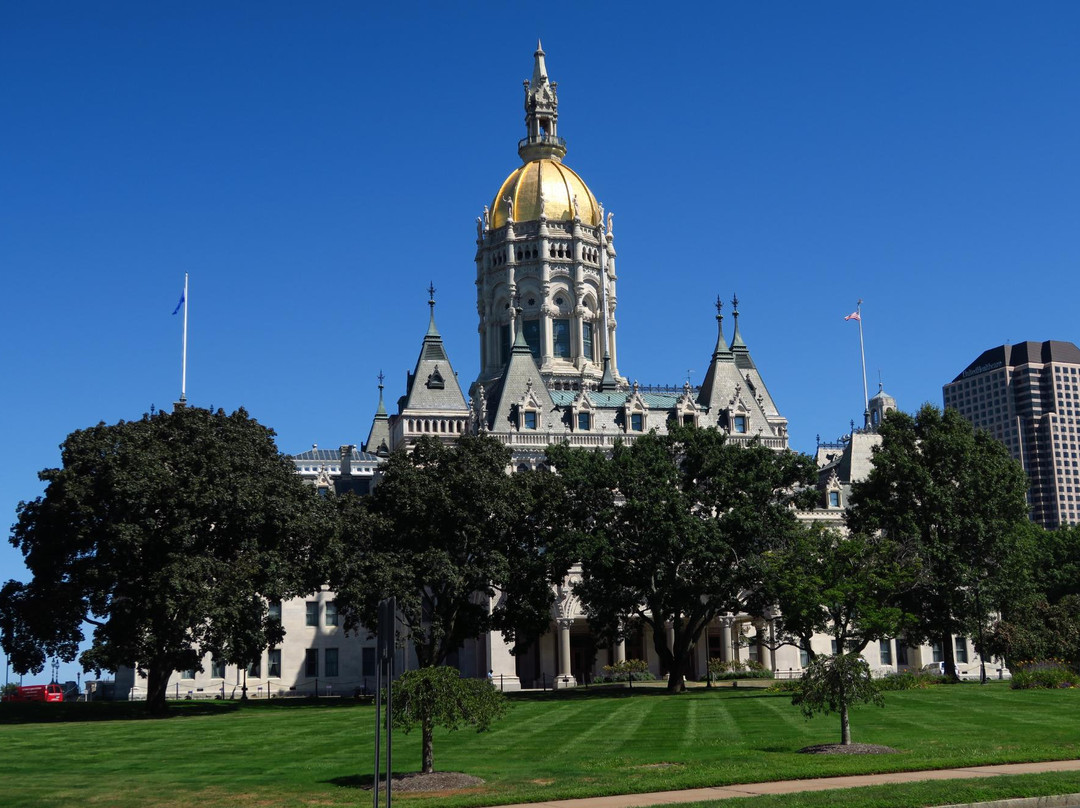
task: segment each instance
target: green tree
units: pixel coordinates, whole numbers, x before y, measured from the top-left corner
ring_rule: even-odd
[[[718,430],[678,426],[665,436],[649,433],[629,445],[617,444],[610,456],[562,446],[549,447],[548,456],[567,486],[567,519],[576,534],[572,540],[582,564],[582,578],[574,587],[593,629],[612,643],[626,631],[629,617],[651,626],[654,649],[668,671],[668,691],[682,692],[691,657],[703,629],[719,614],[743,608],[741,593],[757,586],[755,557],[796,526],[791,506],[799,497],[793,492],[813,481],[813,464],[809,458],[790,452],[777,452],[755,444],[746,447],[728,443]]]
[[[61,447],[63,467],[43,470],[38,476],[46,485],[44,496],[20,504],[10,542],[22,552],[32,578],[27,582],[9,581],[0,593],[2,642],[17,672],[40,672],[48,655],[71,661],[84,638],[83,622],[93,625],[92,643],[79,659],[85,668],[114,670],[132,664],[148,677],[148,707],[152,712],[164,710],[167,680],[172,671],[200,667],[205,653],[243,664],[283,636],[280,624],[268,617],[267,602],[310,592],[322,582],[321,548],[333,531],[328,510],[274,445],[273,432],[257,423],[242,409],[230,415],[194,408],[180,408],[134,421],[100,425],[71,433]]]
[[[885,701],[872,677],[868,663],[855,653],[841,653],[836,655],[819,657],[810,664],[805,672],[798,690],[792,695],[792,704],[799,707],[808,718],[818,713],[839,713],[841,722],[841,745],[851,744],[849,708],[858,703],[872,703],[882,707]]]
[[[409,451],[394,452],[383,468],[383,475],[370,498],[342,497],[342,554],[331,580],[347,627],[376,626],[379,600],[395,595],[404,634],[413,645],[420,668],[439,665],[466,641],[492,630],[502,630],[520,646],[546,628],[554,595],[550,582],[562,577],[569,565],[546,545],[559,488],[555,476],[541,472],[509,475],[510,450],[492,437],[464,436],[450,446],[430,437],[419,440]]]
[[[1027,522],[1026,475],[1002,444],[984,431],[976,431],[954,410],[943,411],[926,404],[915,417],[899,412],[888,413],[880,428],[883,443],[875,449],[872,469],[866,480],[854,484],[847,521],[851,531],[871,535],[878,532],[896,544],[903,556],[918,566],[918,578],[907,594],[906,610],[918,617],[910,635],[941,642],[948,677],[957,677],[952,635],[979,636],[987,615],[1003,607],[1012,588],[1014,558]]]
[[[1048,530],[1032,523],[1024,534],[1020,552],[1020,561],[1015,564],[1011,577],[1023,582],[1023,586],[1012,586],[1011,597],[1006,599],[986,639],[987,649],[990,653],[1005,658],[1012,664],[1027,660],[1060,659],[1067,662],[1076,670],[1080,670],[1080,527],[1074,526]]]
[[[407,733],[419,725],[422,729],[422,773],[434,772],[432,739],[433,728],[437,726],[453,731],[465,726],[475,727],[478,733],[487,730],[491,723],[506,714],[508,705],[505,695],[486,680],[462,678],[457,670],[451,667],[439,666],[416,669],[402,674],[393,685],[393,725]]]
[[[904,596],[915,582],[918,564],[916,559],[906,557],[901,546],[887,535],[854,533],[846,535],[819,525],[811,525],[787,532],[775,547],[760,556],[760,587],[750,599],[751,607],[759,612],[775,606],[780,612],[778,640],[803,648],[812,662],[817,656],[810,643],[814,634],[828,634],[836,639],[838,648],[855,653],[861,652],[869,642],[902,635],[915,618],[903,609]]]

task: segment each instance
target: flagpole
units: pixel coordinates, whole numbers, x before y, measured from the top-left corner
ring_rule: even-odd
[[[188,273],[184,272],[184,354],[180,361],[180,401],[185,403],[188,399],[187,393],[188,391]],[[865,378],[866,372],[865,361],[863,364],[863,375]],[[862,337],[862,324],[859,324],[859,330],[860,337]]]
[[[870,398],[869,393],[866,388],[866,349],[863,343],[863,300],[860,296],[858,304],[855,305],[855,311],[859,313],[859,353],[862,357],[863,361],[863,404],[866,408],[866,414],[868,415],[870,411]],[[188,310],[184,308],[184,314],[185,322],[187,322]]]

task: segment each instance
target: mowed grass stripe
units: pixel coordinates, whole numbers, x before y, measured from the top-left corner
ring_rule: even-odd
[[[886,695],[886,708],[862,707],[851,714],[855,740],[891,745],[905,752],[890,756],[808,756],[795,753],[809,743],[835,740],[840,730],[836,715],[805,721],[786,696],[730,689],[696,689],[675,697],[658,690],[592,692],[516,699],[510,714],[489,733],[436,731],[435,768],[473,773],[488,781],[479,791],[449,795],[398,795],[413,808],[461,808],[497,803],[802,777],[1080,756],[1080,691],[1016,692],[998,686],[956,685]],[[0,775],[0,805],[106,805],[117,808],[185,805],[283,808],[300,805],[354,806],[371,798],[354,787],[358,778],[371,772],[374,711],[364,706],[292,703],[279,705],[175,705],[171,719],[48,723],[0,723],[0,743],[7,753]],[[419,765],[419,732],[395,735],[395,771],[414,771]],[[16,714],[0,708],[0,722]]]

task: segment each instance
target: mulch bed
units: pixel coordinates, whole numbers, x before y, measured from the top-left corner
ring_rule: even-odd
[[[797,751],[806,754],[830,754],[853,755],[876,754],[894,754],[900,751],[891,747],[880,745],[860,743],[852,743],[847,745],[837,744],[822,744],[805,747]]]
[[[411,792],[446,791],[470,788],[484,784],[484,779],[458,772],[434,772],[426,774],[418,772],[394,775],[392,786],[392,791]],[[379,784],[380,790],[385,789],[385,779],[380,779]]]

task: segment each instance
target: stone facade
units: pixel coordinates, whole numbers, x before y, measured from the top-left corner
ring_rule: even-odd
[[[480,367],[466,399],[436,324],[434,290],[429,288],[429,325],[395,413],[386,412],[381,375],[379,403],[363,452],[347,445],[335,450],[313,449],[293,457],[299,473],[320,488],[366,493],[375,482],[382,458],[426,435],[450,441],[465,433],[487,433],[512,448],[512,472],[540,469],[549,443],[605,449],[655,430],[664,434],[672,423],[717,428],[738,444],[757,440],[776,451],[788,450],[787,422],[773,399],[741,333],[738,299],[732,298],[730,341],[725,333],[721,300],[716,301],[717,339],[701,386],[640,387],[618,371],[614,220],[577,173],[565,165],[566,141],[558,135],[557,85],[548,78],[544,51],[537,45],[532,78],[525,82],[525,136],[517,145],[522,164],[513,170],[476,220],[476,276]],[[180,696],[234,696],[246,685],[249,696],[344,693],[371,688],[374,680],[374,641],[364,633],[348,638],[337,623],[332,592],[324,591],[279,606],[287,638],[247,672],[204,662],[205,672],[178,672],[169,685]],[[612,648],[598,648],[573,588],[579,570],[573,570],[559,588],[548,634],[516,658],[498,633],[469,642],[451,660],[466,676],[490,676],[505,691],[528,687],[572,687],[593,679],[604,665],[630,658],[645,659],[654,675],[663,676],[647,626]],[[729,614],[715,621],[698,644],[690,677],[705,678],[709,658],[755,660],[782,676],[800,676],[806,660],[797,648],[775,646],[775,615]],[[819,448],[821,508],[798,516],[840,525],[851,483],[867,473],[877,420],[896,402],[881,392],[872,400],[868,424],[839,445]],[[866,659],[879,671],[920,666],[932,658],[929,647],[910,649],[891,641],[865,650]],[[813,648],[828,653],[830,638],[819,637]],[[399,671],[416,662],[404,657],[396,667]]]

